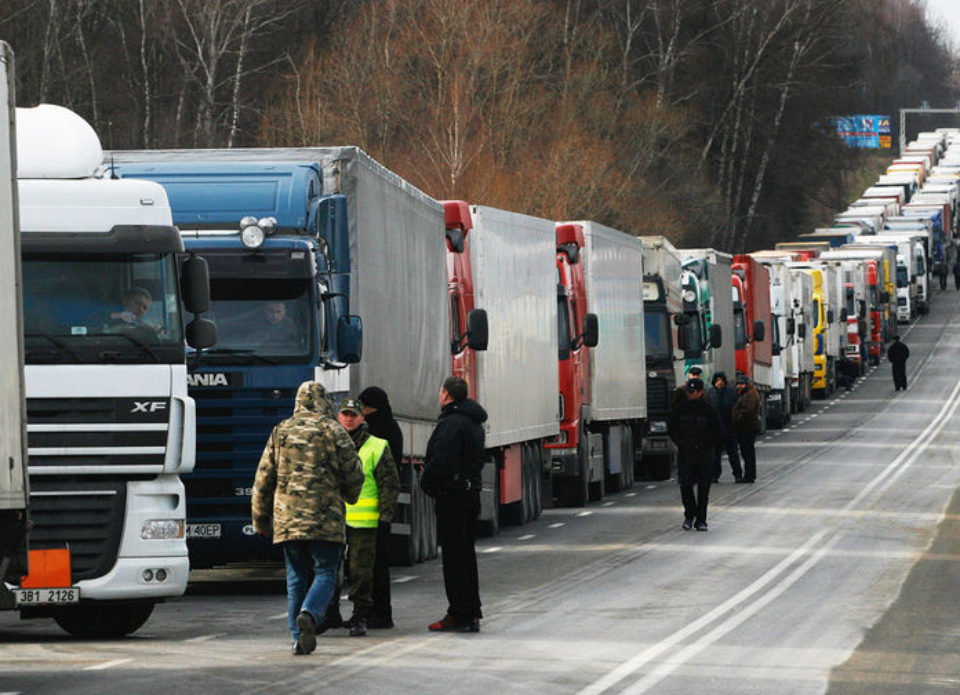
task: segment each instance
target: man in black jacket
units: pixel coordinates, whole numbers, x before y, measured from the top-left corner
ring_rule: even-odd
[[[687,400],[678,404],[668,420],[668,433],[678,448],[678,476],[684,510],[683,529],[688,530],[707,531],[707,509],[710,485],[713,478],[713,465],[714,447],[721,441],[722,429],[717,410],[703,398],[703,380],[691,379],[686,384]],[[694,486],[698,489],[695,495]]]
[[[442,553],[443,576],[449,605],[445,617],[428,626],[431,631],[477,632],[482,617],[475,547],[476,524],[480,508],[481,473],[485,447],[485,436],[482,424],[488,416],[481,406],[469,398],[467,383],[460,377],[447,377],[438,394],[441,413],[427,446],[421,486],[425,493],[436,498],[437,529]]]
[[[715,447],[714,454],[713,482],[718,483],[722,473],[722,451],[726,451],[735,481],[741,480],[743,475],[740,460],[737,437],[732,425],[731,413],[738,397],[734,388],[728,384],[726,373],[722,371],[718,371],[713,375],[712,386],[707,395],[708,400],[713,407],[717,409],[720,418],[722,429],[721,442]]]
[[[373,570],[373,604],[367,623],[368,628],[393,628],[389,566],[389,544],[391,532],[390,524],[383,523],[378,528],[375,563]],[[364,406],[365,421],[371,434],[387,440],[395,462],[399,465],[402,459],[403,449],[403,433],[394,419],[388,397],[384,390],[376,386],[369,386],[358,395]]]
[[[906,362],[910,353],[908,348],[900,339],[898,335],[893,335],[891,344],[887,351],[888,358],[892,365],[893,379],[896,391],[907,389]]]

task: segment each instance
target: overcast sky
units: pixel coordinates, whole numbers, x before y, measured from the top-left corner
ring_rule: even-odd
[[[928,15],[935,22],[938,18],[943,20],[946,24],[944,33],[955,50],[960,50],[960,0],[926,0]]]

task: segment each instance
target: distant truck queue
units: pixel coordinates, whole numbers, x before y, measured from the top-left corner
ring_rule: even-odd
[[[73,635],[128,634],[145,622],[154,603],[184,592],[189,568],[278,559],[277,550],[253,531],[249,516],[251,487],[263,444],[275,423],[289,415],[299,383],[316,379],[339,401],[374,385],[386,390],[404,435],[404,452],[395,452],[403,490],[392,528],[391,561],[407,565],[437,556],[437,532],[431,504],[419,484],[439,384],[446,375],[462,376],[488,413],[480,529],[493,536],[502,524],[524,524],[552,505],[583,506],[644,479],[668,479],[677,455],[666,429],[673,394],[692,368],[750,378],[761,397],[761,426],[777,428],[837,389],[841,374],[879,363],[897,326],[928,312],[932,287],[953,268],[960,182],[960,129],[924,133],[833,225],[749,254],[677,247],[665,236],[637,236],[589,220],[555,221],[465,201],[433,199],[355,147],[102,152],[92,129],[66,109],[46,106],[18,111],[19,161],[6,146],[10,172],[4,180],[20,216],[2,221],[7,260],[20,256],[24,269],[22,306],[1,309],[10,326],[27,317],[3,353],[26,358],[4,370],[5,421],[24,425],[26,457],[16,437],[6,442],[18,475],[0,477],[0,521],[22,542],[4,545],[0,606],[53,618]],[[16,269],[3,267],[6,298],[21,286]],[[55,573],[49,551],[68,557],[65,569]],[[25,391],[12,387],[25,364]]]

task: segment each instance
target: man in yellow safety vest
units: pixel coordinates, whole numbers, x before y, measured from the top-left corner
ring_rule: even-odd
[[[345,399],[339,408],[338,420],[348,432],[356,447],[363,466],[364,482],[357,503],[346,505],[347,564],[349,597],[353,605],[353,616],[348,622],[351,636],[365,636],[367,629],[366,621],[373,603],[373,570],[376,558],[378,524],[389,524],[392,520],[400,490],[399,477],[392,453],[386,440],[371,435],[364,419],[362,402],[357,399]]]

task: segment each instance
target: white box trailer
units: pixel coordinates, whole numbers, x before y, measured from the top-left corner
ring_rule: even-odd
[[[468,237],[475,306],[487,312],[489,339],[486,350],[476,352],[476,395],[488,414],[485,428],[488,465],[484,466],[480,520],[492,534],[499,522],[519,524],[539,514],[532,509],[530,490],[534,490],[533,500],[538,500],[542,473],[549,463],[543,448],[543,439],[559,434],[557,395],[559,391],[557,309],[556,231],[553,221],[484,206],[470,206],[473,227]]]
[[[795,381],[799,376],[796,349],[791,349],[795,344],[796,321],[792,318],[793,290],[789,267],[791,255],[780,251],[761,251],[749,254],[768,268],[770,279],[770,306],[772,319],[770,336],[772,353],[770,390],[767,394],[767,420],[769,425],[776,428],[782,428],[788,423],[792,412],[791,406],[796,400],[793,390]]]
[[[19,584],[20,577],[27,573],[27,542],[26,538],[29,491],[27,467],[21,272],[16,165],[15,104],[13,52],[5,42],[0,42],[0,107],[4,111],[0,120],[0,320],[4,326],[0,356],[0,459],[3,463],[0,467],[0,609],[13,600],[6,590],[3,581]]]
[[[790,374],[794,387],[795,408],[797,412],[805,410],[812,400],[812,382],[815,365],[815,343],[813,329],[815,319],[813,315],[812,278],[800,269],[795,269],[790,265],[791,294],[792,298],[791,315],[795,323],[795,338],[791,347],[794,356],[795,372]]]
[[[556,435],[558,431],[556,395],[558,391],[555,225],[552,221],[484,206],[470,206],[474,226],[469,238],[476,306],[487,311],[490,338],[487,349],[477,354],[477,396],[489,415],[485,427],[487,448],[504,446],[523,441]]]
[[[596,347],[590,349],[590,402],[589,413],[590,429],[603,435],[604,471],[608,480],[623,478],[622,472],[634,466],[636,445],[640,440],[647,415],[647,377],[645,351],[643,286],[644,264],[644,244],[639,238],[592,221],[575,222],[583,226],[586,254],[585,278],[587,294],[587,311],[597,315],[599,327],[599,341]]]

